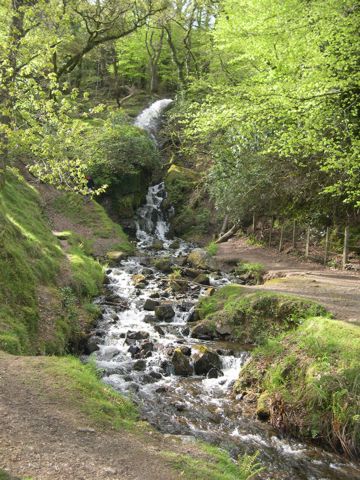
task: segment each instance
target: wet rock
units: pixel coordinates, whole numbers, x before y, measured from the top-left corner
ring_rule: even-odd
[[[207,288],[205,293],[206,293],[207,296],[213,296],[215,294],[216,290],[214,287],[210,287],[208,288]]]
[[[142,274],[136,274],[132,276],[132,280],[134,284],[137,288],[142,288],[148,283],[145,276]]]
[[[228,336],[232,335],[233,331],[233,328],[229,324],[221,322],[217,322],[216,325],[216,331],[219,335],[224,336]]]
[[[215,379],[219,377],[224,375],[222,371],[216,368],[212,368],[208,371],[207,376],[207,378],[211,379]]]
[[[107,347],[102,353],[101,360],[103,360],[107,361],[112,359],[121,352],[120,351],[117,347]]]
[[[153,315],[145,315],[144,320],[145,323],[153,323],[157,320],[155,316]]]
[[[163,304],[156,307],[155,308],[155,314],[157,318],[161,321],[170,322],[173,318],[175,316],[175,312],[171,304]]]
[[[111,269],[106,269],[105,273],[108,275],[112,273],[113,270],[110,268]]]
[[[195,268],[198,268],[206,270],[217,270],[217,266],[215,261],[205,250],[200,248],[196,248],[190,253],[187,260],[189,264]]]
[[[118,263],[119,261],[124,259],[128,257],[128,254],[122,251],[110,251],[108,252],[107,252],[106,256],[109,261],[113,263]]]
[[[159,387],[155,390],[157,394],[158,393],[165,393],[167,392],[167,388],[165,386],[161,386]]]
[[[210,279],[208,275],[204,274],[201,274],[196,277],[195,276],[194,282],[202,285],[209,286],[210,284]]]
[[[148,374],[151,376],[155,379],[158,380],[160,380],[162,377],[161,373],[153,371],[152,371]]]
[[[94,352],[99,350],[99,345],[97,344],[101,343],[101,339],[98,337],[90,337],[87,342],[87,344],[85,348],[85,354],[89,355]]]
[[[180,248],[180,240],[177,239],[173,241],[169,246],[171,249],[175,249],[175,250]]]
[[[138,360],[134,363],[133,368],[134,370],[138,371],[142,371],[146,369],[146,361],[144,360]]]
[[[211,369],[221,370],[222,364],[221,360],[219,356],[216,352],[212,351],[206,347],[202,346],[198,347],[194,350],[193,357],[194,372],[199,375],[204,375],[208,374]]]
[[[192,308],[194,304],[191,302],[190,302],[184,301],[186,302],[182,302],[179,307],[180,311],[185,312],[190,311]]]
[[[145,374],[141,376],[141,382],[145,384],[155,383],[156,381],[156,379],[152,376],[148,374]]]
[[[154,311],[156,307],[160,305],[159,301],[149,298],[145,300],[144,306],[144,310],[149,311]]]
[[[210,340],[215,338],[216,337],[213,326],[205,322],[203,322],[196,325],[196,326],[191,329],[191,337],[204,340]]]
[[[148,296],[153,299],[154,298],[160,298],[160,293],[158,292],[153,292]]]
[[[164,249],[164,245],[162,241],[158,239],[155,239],[150,247],[153,250],[158,250],[156,251],[162,250]]]
[[[161,326],[155,325],[154,328],[157,333],[161,336],[164,336],[165,335],[165,331],[163,330]]]
[[[139,347],[135,345],[131,345],[128,350],[128,351],[131,355],[133,358],[138,354],[140,353],[140,349]]]
[[[183,336],[187,336],[190,334],[190,330],[189,327],[184,327],[186,328],[182,329],[181,333]]]
[[[142,273],[144,275],[148,276],[153,275],[154,272],[153,271],[151,268],[143,268]]]
[[[163,360],[160,365],[163,371],[165,376],[167,376],[171,375],[172,371],[172,363],[167,360]]]
[[[187,346],[183,346],[179,347],[179,348],[183,354],[187,356],[191,356],[191,348]]]
[[[140,349],[142,354],[145,354],[149,352],[153,352],[154,350],[154,343],[149,341],[144,341],[140,347]]]
[[[173,404],[177,411],[181,412],[186,410],[186,405],[184,403],[178,402],[176,402]]]
[[[127,387],[128,390],[133,392],[136,393],[139,391],[139,385],[138,385],[135,383],[130,383]]]
[[[191,376],[193,372],[193,370],[189,357],[184,354],[179,347],[174,352],[172,358],[172,362],[174,369],[174,371],[175,375],[182,376]]]
[[[132,340],[143,340],[149,338],[149,333],[144,331],[128,331],[127,334],[126,338]]]
[[[103,283],[104,285],[108,285],[111,284],[111,281],[109,277],[107,276],[105,276]]]
[[[171,273],[172,271],[172,263],[169,257],[160,257],[152,260],[152,265],[159,270],[164,273]]]

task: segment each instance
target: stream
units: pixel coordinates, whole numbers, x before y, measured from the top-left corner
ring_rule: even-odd
[[[250,358],[251,350],[248,346],[218,341],[197,340],[189,336],[188,320],[200,296],[207,294],[207,287],[203,287],[190,281],[185,291],[173,292],[168,286],[168,273],[159,270],[153,266],[154,259],[166,256],[171,257],[174,263],[182,264],[184,257],[195,247],[179,239],[169,239],[169,213],[161,209],[166,193],[164,183],[149,187],[145,204],[138,210],[136,222],[137,228],[137,255],[123,260],[116,266],[107,270],[107,292],[97,300],[102,312],[92,339],[100,348],[94,353],[97,365],[103,372],[103,381],[122,393],[130,396],[139,406],[142,416],[162,432],[199,438],[228,450],[235,459],[238,454],[259,452],[259,461],[265,466],[265,472],[261,474],[261,479],[312,480],[354,480],[360,477],[360,466],[319,448],[283,437],[268,425],[242,414],[241,400],[232,398],[232,386],[245,362]],[[190,361],[203,345],[217,354],[221,365],[206,374],[175,375],[171,359],[175,349],[180,349]],[[156,102],[138,116],[134,124],[148,131],[155,142],[163,111],[170,105],[171,100],[165,99]],[[157,303],[169,305],[174,311],[167,317],[161,320],[153,314]],[[211,277],[211,284],[215,288],[230,281],[225,274],[216,279]],[[158,245],[158,250],[153,249],[154,240]]]

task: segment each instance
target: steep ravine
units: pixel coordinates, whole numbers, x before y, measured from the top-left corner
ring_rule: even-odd
[[[123,260],[115,266],[107,270],[107,293],[98,299],[102,314],[91,341],[94,347],[97,365],[104,371],[103,380],[120,392],[130,395],[140,407],[144,417],[163,432],[194,436],[224,447],[235,456],[239,453],[259,451],[259,458],[266,468],[261,479],[320,479],[324,480],[353,479],[360,475],[360,465],[355,465],[333,454],[311,446],[280,437],[278,433],[269,427],[242,414],[241,402],[230,395],[233,384],[241,368],[251,354],[248,346],[216,341],[197,340],[189,336],[188,322],[199,296],[206,294],[207,286],[191,281],[177,289],[170,288],[171,278],[167,257],[175,264],[183,265],[184,258],[193,247],[180,239],[174,240],[167,237],[169,229],[167,213],[161,208],[166,194],[164,183],[149,187],[145,205],[140,208],[137,215],[137,255]],[[162,111],[171,103],[168,99],[157,102],[139,116],[135,123],[149,132],[155,138]],[[217,279],[209,278],[213,287],[228,283],[227,275],[223,274]]]

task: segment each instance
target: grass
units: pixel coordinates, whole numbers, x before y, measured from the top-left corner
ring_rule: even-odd
[[[47,377],[51,379],[52,389],[52,394],[57,397],[65,397],[63,401],[78,409],[95,425],[102,428],[112,428],[117,430],[127,427],[131,427],[138,419],[138,412],[136,406],[129,400],[119,394],[110,387],[101,382],[98,372],[93,363],[83,364],[76,358],[72,357],[48,357],[46,361],[44,369]]]
[[[197,307],[197,315],[200,320],[206,322],[210,328],[216,328],[216,324],[228,325],[232,330],[231,339],[245,343],[264,343],[268,337],[295,328],[307,318],[312,316],[327,315],[326,309],[315,302],[305,299],[289,295],[262,291],[251,292],[247,289],[237,285],[229,285],[220,289],[212,296],[202,298]]]
[[[233,461],[227,452],[216,447],[201,443],[199,443],[199,447],[204,454],[204,457],[195,458],[189,455],[178,455],[173,453],[167,452],[166,456],[174,467],[181,472],[181,475],[190,480],[194,479],[201,480],[249,480],[253,478],[263,470],[256,461],[256,455],[239,457],[237,462]]]
[[[81,197],[71,194],[61,194],[56,197],[57,207],[66,218],[89,226],[94,238],[85,239],[70,231],[59,232],[54,236],[44,214],[41,199],[36,189],[27,183],[17,170],[11,169],[7,174],[5,186],[0,193],[0,349],[15,354],[35,354],[39,353],[62,354],[66,351],[69,340],[80,333],[81,328],[87,325],[85,319],[93,320],[94,314],[82,307],[101,291],[104,275],[102,266],[92,255],[93,248],[92,241],[96,236],[118,240],[114,247],[126,251],[131,251],[132,247],[120,226],[113,223],[102,207],[94,202],[86,205]],[[65,255],[57,237],[67,240],[68,247]]]
[[[209,255],[214,256],[217,254],[219,247],[219,245],[213,241],[207,245],[206,250]]]
[[[52,205],[54,209],[74,222],[74,223],[88,227],[91,233],[92,239],[101,238],[114,238],[118,239],[111,248],[114,250],[121,250],[128,253],[132,253],[134,248],[119,224],[114,223],[108,216],[103,207],[93,200],[86,203],[82,197],[74,193],[64,193],[55,198]]]
[[[245,263],[239,262],[236,267],[235,270],[235,274],[242,276],[245,276],[249,278],[254,280],[256,284],[262,283],[263,279],[263,276],[265,272],[265,268],[263,264],[259,263]]]
[[[251,361],[241,373],[235,390],[256,392],[258,396],[258,407],[263,413],[266,409],[271,423],[288,433],[301,437],[315,440],[355,458],[360,454],[360,327],[322,317],[307,318],[295,331],[271,339],[255,350]]]
[[[43,216],[39,196],[35,189],[29,186],[16,171],[8,171],[5,187],[0,191],[0,221],[1,225],[0,240],[0,348],[13,353],[31,353],[37,334],[38,319],[37,286],[54,284],[63,256],[61,249],[57,240],[52,234]]]

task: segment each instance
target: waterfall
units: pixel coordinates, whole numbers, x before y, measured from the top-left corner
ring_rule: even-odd
[[[137,237],[140,247],[150,246],[155,238],[166,243],[166,236],[169,230],[169,226],[162,208],[163,201],[166,197],[166,192],[164,182],[149,187],[146,198],[146,203],[138,210],[136,223],[137,233]],[[171,99],[163,99],[155,102],[149,107],[139,114],[135,120],[134,125],[148,132],[152,139],[156,142],[156,137],[164,110],[174,101]]]
[[[157,101],[152,104],[138,115],[135,120],[134,125],[147,131],[156,142],[156,136],[164,110],[174,101],[171,99],[162,99]]]

